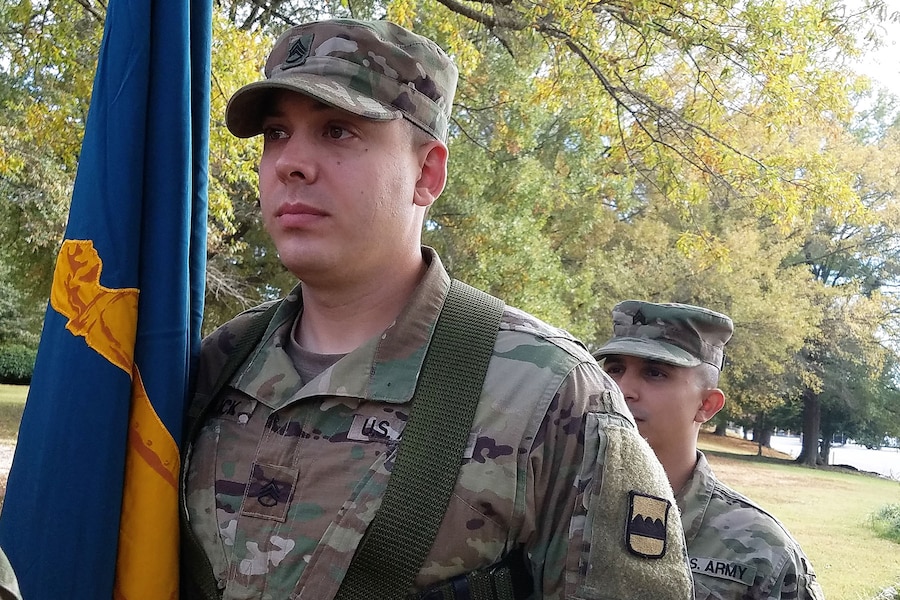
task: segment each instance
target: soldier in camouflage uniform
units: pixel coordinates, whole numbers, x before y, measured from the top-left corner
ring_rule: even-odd
[[[283,263],[302,281],[279,306],[262,340],[211,404],[213,411],[187,446],[183,478],[188,537],[196,539],[210,564],[206,574],[193,563],[182,565],[182,597],[333,599],[363,534],[380,505],[411,408],[410,403],[450,281],[435,251],[420,244],[425,211],[443,190],[446,174],[448,122],[458,73],[450,60],[436,44],[390,23],[337,20],[298,25],[280,36],[266,64],[266,79],[238,89],[226,110],[227,127],[238,137],[265,135],[260,172],[260,209]],[[453,493],[434,543],[409,592],[425,592],[466,573],[492,565],[518,548],[524,551],[521,568],[534,587],[528,598],[690,599],[692,586],[680,525],[663,469],[638,432],[617,388],[578,341],[526,313],[506,307]],[[206,403],[240,335],[261,307],[239,315],[204,340],[195,399]],[[211,576],[213,593],[200,593],[196,581]],[[454,582],[457,599],[468,597],[465,587]]]
[[[724,347],[733,334],[733,323],[729,317],[707,309],[683,304],[659,304],[629,300],[612,308],[614,336],[594,354],[621,389],[643,435],[659,457],[674,490],[685,533],[697,600],[715,599],[730,600],[792,599],[813,600],[824,598],[811,564],[795,539],[777,519],[745,497],[719,482],[702,452],[696,450],[700,427],[724,406],[724,393],[717,388],[719,373],[724,363]]]
[[[20,592],[16,575],[4,551],[0,548],[0,600],[21,600]]]

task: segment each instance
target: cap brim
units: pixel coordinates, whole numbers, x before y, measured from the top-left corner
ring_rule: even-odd
[[[599,359],[611,355],[624,355],[647,359],[682,367],[692,367],[700,365],[702,361],[678,347],[664,342],[643,338],[621,337],[610,340],[598,350],[593,353],[594,358]]]
[[[266,112],[270,109],[270,96],[274,90],[285,90],[303,94],[329,105],[372,120],[387,121],[402,118],[403,114],[398,108],[385,105],[358,91],[336,83],[333,78],[309,73],[301,73],[293,75],[283,75],[245,85],[232,95],[225,112],[226,124],[231,133],[240,138],[248,138],[262,133],[262,122]]]

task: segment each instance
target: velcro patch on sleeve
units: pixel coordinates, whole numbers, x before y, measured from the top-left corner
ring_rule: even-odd
[[[634,554],[646,558],[660,558],[664,556],[666,551],[666,535],[668,515],[671,505],[668,500],[630,490],[628,520],[626,526],[626,544],[629,551]]]
[[[589,497],[584,531],[581,580],[573,597],[669,600],[684,600],[694,597],[693,579],[688,565],[681,523],[676,510],[667,511],[666,506],[676,506],[664,471],[649,447],[632,426],[623,426],[617,416],[600,413],[589,413],[585,428],[586,451],[595,462],[594,475],[586,491]],[[666,537],[664,542],[650,535],[631,528],[630,524],[636,514],[650,515],[652,524],[657,517]],[[597,442],[592,449],[588,449],[589,439]]]

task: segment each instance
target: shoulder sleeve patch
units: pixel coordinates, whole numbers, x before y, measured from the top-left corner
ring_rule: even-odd
[[[586,447],[592,438],[597,449],[588,453],[596,458],[592,477],[585,490],[586,510],[578,577],[573,597],[589,599],[612,598],[619,600],[686,600],[694,597],[693,579],[688,564],[682,528],[671,489],[662,467],[649,447],[632,426],[624,426],[621,420],[608,414],[590,413],[585,431]]]
[[[626,525],[626,544],[629,551],[638,556],[657,559],[664,557],[666,550],[666,535],[668,515],[671,505],[668,500],[640,493],[632,490],[629,495],[628,519]]]

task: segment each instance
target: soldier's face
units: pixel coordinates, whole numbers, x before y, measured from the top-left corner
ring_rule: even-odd
[[[604,368],[621,389],[629,408],[634,416],[640,433],[660,457],[667,452],[681,451],[689,445],[695,444],[699,425],[698,414],[702,407],[705,389],[699,384],[696,370],[631,356],[613,355],[605,359]]]
[[[264,148],[259,167],[260,204],[263,220],[285,266],[306,283],[352,281],[376,272],[381,273],[413,254],[419,256],[419,239],[425,208],[417,192],[417,184],[421,171],[421,150],[413,146],[408,126],[400,120],[381,122],[370,120],[323,104],[299,93],[283,92],[273,98],[272,108],[263,123]]]

